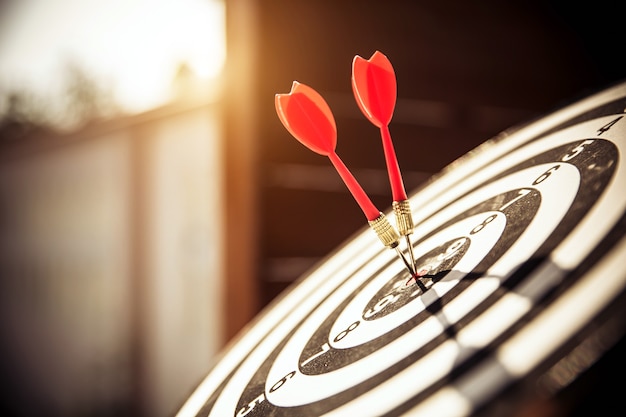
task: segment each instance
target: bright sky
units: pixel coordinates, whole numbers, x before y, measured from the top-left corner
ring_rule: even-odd
[[[172,80],[179,64],[186,61],[197,76],[207,79],[219,75],[225,59],[225,5],[223,0],[15,0],[4,2],[6,8],[0,12],[0,89],[17,88],[52,93],[61,87],[59,75],[69,60],[75,62],[89,74],[113,82],[115,95],[128,110],[139,111],[161,104],[167,100]]]

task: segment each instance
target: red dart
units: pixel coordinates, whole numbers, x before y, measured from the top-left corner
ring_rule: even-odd
[[[367,218],[369,224],[374,230],[382,242],[387,246],[395,249],[413,276],[415,275],[413,268],[404,257],[398,247],[399,235],[381,211],[377,209],[354,177],[336,153],[337,132],[335,120],[329,106],[320,94],[309,86],[294,81],[290,93],[286,94],[275,94],[275,106],[279,119],[292,136],[309,149],[321,155],[328,157]]]
[[[388,58],[377,50],[368,61],[357,55],[353,58],[352,69],[352,88],[357,104],[365,116],[376,126],[380,128],[386,163],[393,196],[393,208],[395,213],[399,231],[406,239],[412,263],[415,269],[415,264],[412,245],[409,236],[413,231],[414,227],[410,208],[388,126],[393,116],[397,95],[397,88],[395,72]]]

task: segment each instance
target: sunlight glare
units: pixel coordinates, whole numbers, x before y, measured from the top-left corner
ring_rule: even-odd
[[[0,82],[4,85],[26,86],[34,90],[61,93],[64,67],[69,62],[78,64],[87,74],[109,86],[121,107],[128,111],[139,112],[165,103],[172,98],[172,83],[181,65],[185,64],[191,71],[197,82],[207,83],[220,77],[226,57],[225,22],[225,0],[109,0],[105,2],[97,0],[58,0],[47,2],[25,0],[15,6],[10,24],[5,25],[0,42]]]
[[[139,9],[134,20],[142,24],[129,24],[126,31],[117,32],[115,45],[124,46],[117,51],[120,56],[113,71],[120,75],[117,84],[117,96],[129,109],[137,111],[147,108],[156,103],[163,103],[170,99],[171,85],[181,64],[185,63],[199,81],[206,81],[219,76],[225,61],[225,50],[224,5],[222,1],[188,0],[184,2],[164,2],[150,17],[142,15],[148,7]],[[132,35],[134,40],[128,38]]]

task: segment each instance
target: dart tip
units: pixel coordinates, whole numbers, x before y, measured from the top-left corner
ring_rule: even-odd
[[[396,251],[399,257],[403,262],[411,275],[411,276],[415,276],[414,266],[410,264],[403,254],[399,247],[396,245],[392,247],[396,250]]]
[[[416,286],[417,284],[424,293],[427,289],[426,286],[421,282],[420,278],[424,276],[428,273],[428,269],[423,269],[415,273],[409,278],[405,284],[407,287],[411,281],[415,279]]]

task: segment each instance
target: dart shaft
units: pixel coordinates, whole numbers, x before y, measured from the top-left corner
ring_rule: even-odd
[[[402,201],[407,199],[407,197],[395,152],[388,126],[383,124],[380,129],[387,168],[394,201]]]
[[[332,152],[328,156],[330,160],[351,193],[364,213],[368,221],[372,221],[379,217],[380,211],[376,208],[360,185],[336,153]]]
[[[387,124],[380,127],[386,163],[394,201],[392,205],[396,218],[396,222],[400,235],[405,236],[411,263],[413,269],[417,268],[413,251],[413,247],[409,235],[413,233],[414,226],[408,198],[404,186],[395,152]]]

